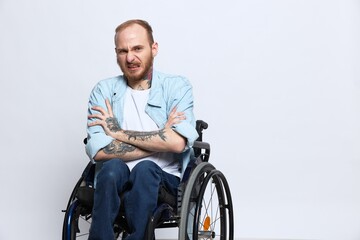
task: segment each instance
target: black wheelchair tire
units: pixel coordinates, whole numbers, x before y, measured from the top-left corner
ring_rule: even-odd
[[[201,162],[194,170],[187,184],[182,201],[179,229],[179,239],[188,240],[208,239],[233,240],[234,236],[233,211],[231,196],[229,186],[224,176],[220,171],[216,170],[214,166],[206,162]],[[205,197],[205,191],[208,191],[209,183],[216,185],[210,191],[216,191],[217,199],[213,200],[219,204],[219,222],[220,226],[217,232],[213,231],[202,231],[198,228],[204,224],[201,214],[209,210],[203,209],[204,205],[211,204],[213,202],[204,204],[203,202]],[[212,196],[210,201],[213,201]]]
[[[72,211],[72,205],[76,199],[76,197],[77,191],[81,184],[83,180],[83,177],[80,177],[80,178],[73,189],[67,204],[66,210],[64,210],[65,214],[63,223],[62,240],[72,240],[68,238],[69,223],[69,217],[73,214]]]

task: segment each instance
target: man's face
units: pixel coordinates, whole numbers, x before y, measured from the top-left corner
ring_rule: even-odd
[[[142,27],[140,25],[134,24],[117,33],[115,40],[117,59],[118,64],[127,79],[132,82],[139,81],[144,79],[151,68],[153,64],[153,60],[157,53],[157,43],[150,45],[146,30]]]

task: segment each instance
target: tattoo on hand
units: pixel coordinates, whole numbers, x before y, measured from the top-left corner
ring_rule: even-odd
[[[102,150],[107,154],[114,154],[118,156],[122,156],[127,153],[135,151],[136,147],[132,145],[114,140]]]
[[[134,139],[135,140],[139,139],[143,141],[149,140],[154,137],[158,136],[164,141],[166,141],[165,131],[164,129],[160,129],[162,130],[147,132],[140,132],[128,131],[124,131],[128,136],[128,140]]]
[[[117,132],[121,130],[120,126],[116,118],[112,117],[110,117],[106,119],[105,122],[107,123],[107,127],[109,128],[111,132]]]

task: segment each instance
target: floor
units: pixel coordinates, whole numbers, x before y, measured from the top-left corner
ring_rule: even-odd
[[[238,238],[233,240],[312,240],[310,239],[282,239],[266,238],[260,238],[262,239],[258,238]],[[157,239],[160,240],[178,240],[176,239]]]

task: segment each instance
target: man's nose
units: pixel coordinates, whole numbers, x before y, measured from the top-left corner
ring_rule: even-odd
[[[126,58],[127,62],[131,63],[132,62],[135,60],[135,55],[131,52],[129,51],[127,54]]]

